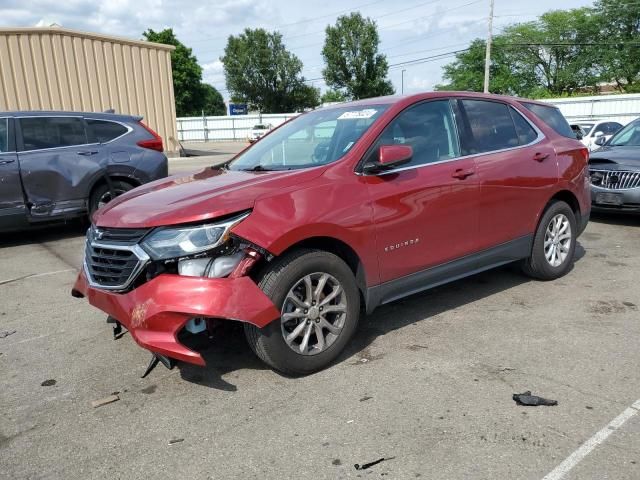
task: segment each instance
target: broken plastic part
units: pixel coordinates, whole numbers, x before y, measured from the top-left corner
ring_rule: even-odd
[[[236,278],[246,276],[249,271],[258,261],[262,256],[259,252],[250,247],[245,249],[245,255],[240,261],[235,268],[229,275],[229,278]]]
[[[555,406],[559,403],[555,400],[547,399],[531,394],[531,391],[527,391],[520,394],[513,394],[513,399],[518,405],[529,406]]]

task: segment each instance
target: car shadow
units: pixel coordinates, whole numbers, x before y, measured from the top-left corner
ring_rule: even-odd
[[[368,348],[378,337],[386,335],[396,330],[421,322],[429,322],[439,314],[491,296],[523,284],[534,281],[523,274],[517,263],[508,265],[484,272],[381,306],[371,315],[361,314],[358,331],[345,350],[333,363],[351,362],[355,365],[379,358],[371,355]],[[207,365],[205,368],[183,363],[178,364],[181,377],[188,382],[225,391],[236,391],[238,387],[229,381],[234,375],[227,376],[232,372],[245,369],[258,370],[270,369],[256,357],[246,342],[241,324],[236,322],[223,322],[214,335],[214,339],[210,342],[200,335],[200,345],[188,345],[201,353]],[[586,256],[586,251],[578,241],[574,256],[575,263]],[[290,376],[277,373],[284,378],[295,378]],[[417,344],[408,348],[424,348]]]
[[[590,222],[602,223],[603,224],[619,226],[640,226],[640,214],[609,212],[592,212],[590,218]]]
[[[63,223],[49,224],[30,228],[25,230],[0,234],[0,248],[12,247],[31,244],[75,238],[79,236],[84,236],[89,225],[88,219],[74,219]]]

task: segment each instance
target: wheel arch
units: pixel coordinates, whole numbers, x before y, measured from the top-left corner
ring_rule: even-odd
[[[334,254],[343,260],[353,272],[361,297],[361,305],[365,305],[367,287],[364,263],[362,261],[359,256],[353,248],[343,241],[334,237],[326,236],[315,236],[304,239],[292,244],[282,251],[278,256],[284,255],[292,251],[302,248],[308,248],[325,251]]]

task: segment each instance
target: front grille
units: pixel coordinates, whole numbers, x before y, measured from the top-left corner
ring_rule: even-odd
[[[110,290],[126,290],[130,285],[149,259],[145,252],[138,246],[136,240],[142,238],[146,232],[141,230],[134,231],[129,229],[111,229],[107,230],[100,229],[103,235],[98,234],[93,226],[87,233],[84,264],[89,281],[94,286]],[[121,232],[125,230],[129,231],[125,234]],[[112,233],[117,230],[119,233]]]
[[[602,188],[620,190],[635,188],[640,187],[640,171],[625,171],[590,169],[590,180],[592,185]]]

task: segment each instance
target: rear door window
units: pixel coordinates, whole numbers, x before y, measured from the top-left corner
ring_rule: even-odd
[[[507,105],[499,102],[480,100],[470,100],[466,99],[460,101],[468,123],[469,131],[465,138],[465,154],[476,154],[512,148],[519,146],[520,142],[516,129]]]
[[[532,112],[557,133],[566,137],[576,139],[575,135],[567,121],[558,108],[553,106],[542,105],[526,102],[520,102],[523,106]]]
[[[510,112],[515,126],[520,145],[527,145],[533,142],[537,139],[538,135],[534,129],[529,123],[521,114],[511,107],[508,108]]]
[[[92,143],[106,143],[115,139],[123,135],[128,132],[128,128],[119,123],[105,120],[91,119],[85,119],[87,125],[89,137]]]
[[[87,143],[87,139],[84,124],[82,119],[77,117],[28,117],[19,119],[22,135],[24,150],[34,150],[82,145]]]

